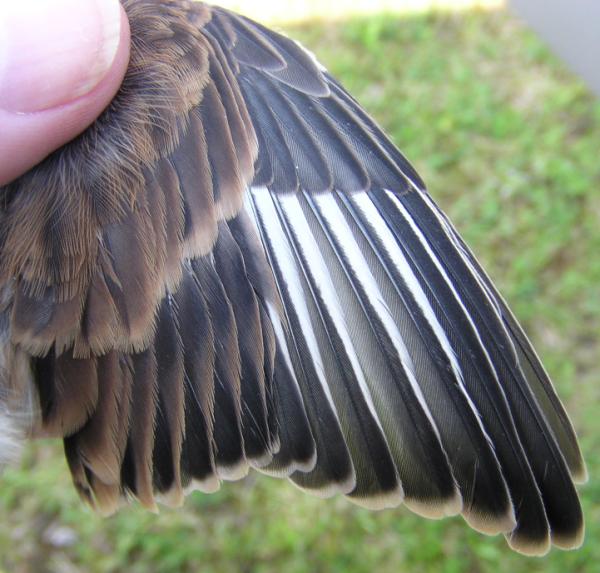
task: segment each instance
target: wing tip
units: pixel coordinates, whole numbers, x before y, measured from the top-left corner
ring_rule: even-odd
[[[195,491],[199,491],[203,493],[216,493],[220,488],[221,484],[219,478],[214,474],[212,474],[202,479],[193,478],[189,484],[185,487],[183,491],[185,497]]]
[[[260,471],[264,468],[268,467],[273,461],[274,456],[272,451],[266,451],[262,454],[258,455],[247,456],[247,463],[253,468]]]
[[[583,545],[585,538],[585,524],[582,522],[580,526],[574,531],[566,534],[554,532],[551,533],[552,543],[557,547],[563,550],[575,550],[579,548]]]
[[[409,498],[408,496],[404,501],[405,505],[414,513],[423,517],[436,520],[461,514],[463,510],[463,499],[458,487],[455,487],[452,494],[443,498],[425,499]]]
[[[494,515],[488,512],[472,510],[464,510],[462,516],[471,528],[483,534],[491,536],[501,534],[505,534],[514,530],[517,524],[514,508],[511,503],[506,512]]]
[[[316,497],[324,499],[339,495],[348,496],[356,487],[356,476],[354,470],[343,479],[327,481],[325,484],[316,485],[312,485],[310,481],[301,479],[302,474],[292,474],[289,479],[293,484],[297,488]]]
[[[579,459],[579,463],[576,467],[570,467],[571,477],[574,483],[579,484],[586,484],[589,480],[589,475],[586,463],[582,456],[580,454]]]
[[[250,466],[247,460],[243,459],[233,464],[217,464],[216,470],[218,477],[218,479],[226,481],[239,481],[247,476],[250,468]]]
[[[379,492],[375,494],[366,496],[355,496],[351,494],[346,496],[349,501],[354,504],[365,509],[377,511],[397,507],[402,504],[405,498],[404,491],[399,481],[395,488],[394,488]]]
[[[297,472],[304,474],[308,473],[314,470],[317,462],[317,454],[316,449],[313,448],[311,455],[305,459],[295,458],[283,464],[279,463],[276,457],[266,464],[254,466],[256,470],[268,476],[280,478],[288,478]]]
[[[510,548],[515,551],[523,555],[533,557],[542,557],[550,551],[552,545],[549,531],[544,535],[537,537],[531,536],[517,528],[509,533],[505,534],[505,537]]]
[[[173,509],[183,507],[185,500],[185,495],[183,489],[180,487],[173,487],[166,491],[155,494],[156,501],[162,505]]]

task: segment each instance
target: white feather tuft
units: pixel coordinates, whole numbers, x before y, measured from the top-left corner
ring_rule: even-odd
[[[30,435],[33,427],[36,408],[34,397],[35,393],[32,378],[29,358],[22,352],[6,341],[6,337],[1,337],[5,339],[0,341],[0,473],[5,466],[18,460],[23,444]]]
[[[18,460],[26,436],[22,425],[17,418],[4,409],[0,409],[0,470],[10,463],[13,463]]]

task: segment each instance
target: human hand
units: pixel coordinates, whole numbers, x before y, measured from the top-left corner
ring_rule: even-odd
[[[0,185],[6,184],[26,171],[53,151],[86,129],[107,106],[118,90],[126,70],[129,57],[130,33],[127,18],[118,0],[19,0],[12,2],[7,1],[0,4]]]

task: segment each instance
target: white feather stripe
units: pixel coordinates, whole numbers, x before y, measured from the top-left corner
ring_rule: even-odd
[[[486,308],[491,309],[497,320],[495,326],[496,334],[503,333],[502,340],[501,353],[502,359],[506,362],[515,382],[519,395],[526,403],[528,412],[533,418],[538,426],[541,435],[550,449],[552,455],[558,458],[557,462],[560,468],[560,463],[564,461],[564,457],[555,441],[552,431],[548,432],[547,420],[537,404],[534,391],[531,387],[531,383],[527,381],[519,360],[513,338],[508,333],[499,302],[481,276],[464,247],[457,238],[455,233],[450,224],[428,196],[424,194],[420,196],[423,202],[439,223],[451,244],[472,277],[480,288],[480,292],[489,304]],[[523,440],[527,441],[527,436],[523,436]]]
[[[428,336],[435,337],[437,343],[432,343],[446,356],[447,366],[443,370],[452,377],[452,388],[456,389],[464,401],[464,406],[470,410],[473,417],[467,417],[458,435],[448,434],[449,428],[444,420],[444,445],[448,450],[452,464],[458,463],[461,468],[469,449],[466,443],[463,455],[459,453],[463,439],[470,440],[469,424],[474,423],[481,437],[487,444],[491,456],[496,462],[487,461],[492,464],[481,468],[483,472],[482,479],[490,472],[499,472],[496,485],[498,496],[506,495],[509,500],[504,513],[493,514],[467,503],[463,509],[463,517],[473,528],[488,534],[495,534],[512,530],[516,523],[508,489],[498,461],[495,455],[495,446],[488,432],[485,428],[482,417],[466,386],[463,371],[448,335],[438,318],[424,290],[423,278],[419,279],[402,247],[368,194],[364,193],[340,197],[353,221],[358,225],[362,235],[379,258],[392,282],[402,286],[404,305],[411,308],[411,316],[415,311],[429,324],[430,330]],[[437,401],[431,405],[436,419],[442,420],[439,415],[464,416],[464,412],[441,411],[435,408],[438,399],[434,394],[430,398]],[[466,500],[471,499],[469,491],[471,481],[465,481],[465,472],[459,472],[458,477]],[[424,378],[422,373],[418,381],[424,385],[424,393],[436,392],[431,385],[431,376]],[[473,480],[477,471],[477,449],[473,453]],[[439,378],[434,384],[445,383]]]
[[[309,263],[304,271],[309,273],[311,281],[317,291],[319,303],[323,305],[335,324],[335,329],[343,344],[344,351],[349,361],[369,411],[383,434],[383,429],[380,422],[357,354],[346,323],[340,301],[319,247],[308,224],[297,197],[295,194],[282,194],[278,200],[291,231],[294,235],[298,247],[301,251],[302,258]]]
[[[389,338],[400,361],[413,392],[439,440],[440,435],[415,374],[415,369],[410,355],[383,295],[355,238],[332,194],[318,194],[309,199],[316,204],[338,249],[343,251],[344,264],[348,266],[352,276],[361,286],[364,292],[369,293],[369,303],[377,315]],[[355,195],[366,197],[366,193],[362,192]],[[381,219],[379,225],[385,224]]]
[[[472,253],[468,250],[447,218],[428,196],[424,196],[423,201],[439,222],[445,233],[456,249],[478,285],[487,295],[487,299],[491,304],[500,323],[503,327],[512,349],[516,352],[516,361],[539,402],[547,421],[555,433],[555,437],[570,468],[574,481],[587,481],[587,473],[572,425],[557,396],[551,381],[533,347],[500,293],[495,290],[491,280]],[[525,373],[528,360],[530,365],[530,374]],[[519,352],[524,353],[519,357]]]
[[[514,321],[516,328],[521,331],[523,338],[528,342],[524,333],[499,293],[494,291],[491,281],[474,257],[460,239],[447,218],[427,195],[423,195],[423,202],[437,219],[449,240],[459,254],[466,267],[477,284],[484,294],[498,320],[498,327],[504,331],[505,339],[503,350],[505,354],[509,349],[512,360],[536,398],[544,416],[552,431],[574,481],[587,481],[587,472],[576,441],[574,431],[568,417],[559,401],[551,381],[532,346],[527,349],[537,362],[537,366],[543,373],[542,377],[536,372],[528,376],[525,372],[526,365],[522,363],[516,346],[517,342],[514,335],[510,333],[506,322]]]
[[[483,279],[478,271],[472,263],[469,256],[464,247],[457,239],[455,231],[451,226],[448,221],[435,205],[431,199],[425,194],[421,195],[424,204],[426,204],[429,209],[436,218],[450,241],[453,245],[471,274],[485,294],[487,299],[501,323],[503,322],[502,313],[500,306],[495,295],[490,289]],[[510,338],[507,333],[507,337]]]
[[[289,241],[279,221],[279,217],[269,191],[263,187],[258,188],[251,188],[252,204],[256,212],[255,216],[260,217],[262,231],[266,234],[265,240],[268,241],[272,254],[281,272],[278,276],[278,280],[285,281],[285,285],[292,304],[297,314],[301,327],[302,334],[304,338],[321,385],[332,411],[336,413],[334,402],[329,388],[325,378],[325,369],[318,343],[313,330],[310,314],[304,298],[304,292],[301,279]],[[290,360],[290,371],[294,371],[286,348],[286,360]]]
[[[359,193],[352,196],[350,200],[361,212],[370,224],[369,231],[377,236],[381,246],[386,249],[386,253],[405,282],[419,308],[425,317],[450,363],[456,381],[461,392],[475,416],[479,426],[489,444],[493,447],[493,443],[482,423],[481,415],[466,388],[462,370],[446,333],[440,323],[408,261],[399,247],[395,238],[373,203],[366,193]]]
[[[272,324],[277,346],[277,351],[281,353],[288,369],[288,371],[293,372],[294,368],[287,343],[284,331],[279,314],[271,302],[267,302],[267,311]]]
[[[273,301],[268,311],[275,319],[273,325],[277,340],[285,351],[285,357],[280,353],[288,370],[287,383],[294,383],[306,410],[316,444],[314,463],[309,467],[298,467],[299,472],[290,476],[297,485],[316,495],[330,496],[336,493],[347,494],[354,490],[356,483],[356,473],[343,437],[339,415],[325,377],[325,368],[307,303],[305,288],[295,254],[291,250],[291,245],[269,192],[265,187],[250,189],[247,208],[253,219],[264,246],[284,307],[279,306],[278,301]],[[302,380],[297,379],[298,367],[304,375]],[[288,322],[283,323],[283,311]],[[332,460],[336,460],[334,467],[330,465]],[[303,479],[303,472],[310,474]],[[284,425],[287,420],[280,420]]]
[[[388,197],[401,215],[403,219],[407,222],[415,236],[416,236],[445,282],[454,297],[455,301],[459,306],[464,316],[471,326],[480,348],[492,372],[498,388],[500,392],[504,395],[504,391],[499,382],[497,374],[490,356],[482,340],[478,330],[472,318],[461,299],[454,285],[430,245],[428,241],[410,214],[393,192],[385,191]]]
[[[570,547],[579,546],[583,529],[583,522],[575,491],[572,486],[570,471],[560,442],[557,438],[553,426],[556,422],[551,413],[555,406],[551,403],[544,403],[551,411],[545,413],[539,402],[547,390],[537,375],[527,379],[518,355],[514,339],[507,330],[507,323],[503,315],[499,295],[495,295],[492,288],[487,284],[483,275],[477,268],[477,264],[457,236],[447,219],[426,194],[419,197],[436,219],[457,254],[488,304],[483,306],[481,312],[484,322],[489,325],[490,319],[485,313],[491,311],[496,319],[492,334],[492,344],[497,346],[497,352],[509,374],[511,407],[516,417],[520,418],[522,424],[529,426],[529,431],[520,436],[530,460],[531,467],[539,488],[541,497],[548,515],[552,540],[557,546],[564,543]],[[580,529],[574,534],[572,530],[561,541],[561,533],[555,532],[555,525],[563,526],[568,519],[572,519],[572,527],[578,520]],[[557,481],[572,491],[564,491],[560,498],[555,497],[559,487]],[[562,421],[558,421],[558,431],[562,430]],[[542,461],[539,456],[539,451],[544,451]],[[572,510],[574,511],[565,518],[565,512]],[[572,502],[570,506],[565,500],[570,498]],[[470,286],[465,286],[467,294]]]
[[[329,265],[340,265],[363,311],[347,306],[348,319],[353,326],[352,335],[359,342],[363,337],[362,329],[372,330],[375,337],[364,349],[359,348],[358,355],[360,360],[366,360],[365,369],[369,386],[377,401],[378,412],[386,429],[386,437],[394,453],[395,461],[407,495],[405,503],[414,512],[432,518],[460,513],[463,507],[462,497],[450,469],[439,432],[416,377],[416,372],[408,349],[391,310],[377,280],[373,274],[353,231],[350,227],[334,196],[323,194],[305,194],[306,201],[311,207],[332,249],[330,256],[335,256],[336,262],[330,261]],[[407,420],[414,415],[412,422],[424,429],[426,424],[442,458],[429,452],[432,457],[445,466],[446,479],[452,493],[441,498],[419,499],[412,472],[417,465],[425,463],[421,457],[416,465],[405,456],[412,449],[414,439],[423,445],[419,438],[406,427]],[[376,352],[388,367],[378,372],[368,365],[371,359],[369,344],[375,344]],[[357,312],[364,315],[362,323],[354,320]],[[434,484],[425,485],[423,480],[422,485],[424,491]],[[412,453],[418,455],[419,445]]]
[[[285,334],[278,311],[272,303],[267,301],[266,305],[268,314],[272,324],[277,346],[277,351],[281,353],[285,362],[289,372],[295,372],[286,339]],[[268,475],[279,477],[288,477],[293,473],[297,471],[304,472],[312,471],[316,465],[317,459],[317,451],[315,447],[312,457],[306,462],[298,462],[295,460],[289,465],[284,468],[278,469],[273,469],[265,466],[256,468],[260,471]],[[298,386],[297,380],[294,376],[290,376],[289,382],[294,384],[294,388],[287,388],[288,392],[293,392],[297,397],[299,402],[302,402],[301,392]]]
[[[368,507],[376,508],[397,506],[403,499],[404,494],[385,431],[382,425],[359,357],[360,349],[356,347],[342,304],[342,299],[333,278],[331,264],[322,251],[322,245],[315,234],[314,218],[304,211],[306,205],[299,194],[274,194],[274,201],[279,205],[281,217],[286,227],[286,231],[306,279],[305,288],[306,296],[315,304],[310,313],[321,332],[320,342],[323,346],[323,355],[327,360],[327,382],[337,405],[342,429],[357,472],[357,489],[351,493],[352,501]],[[374,491],[375,483],[380,490]]]

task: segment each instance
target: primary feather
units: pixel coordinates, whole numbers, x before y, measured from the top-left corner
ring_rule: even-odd
[[[249,20],[222,9],[184,0],[123,0],[132,31],[131,62],[120,93],[92,127],[0,192],[0,463],[23,434],[61,436],[75,484],[84,499],[107,514],[131,495],[153,510],[156,500],[178,505],[188,490],[216,491],[222,479],[240,479],[251,468],[290,479],[300,487],[323,497],[339,493],[366,507],[381,508],[404,504],[429,518],[461,513],[471,526],[488,534],[504,533],[512,547],[525,553],[544,554],[552,544],[571,549],[583,541],[583,517],[573,482],[585,480],[585,468],[571,424],[526,336],[467,247],[430,197],[415,170],[345,90],[298,44]]]

